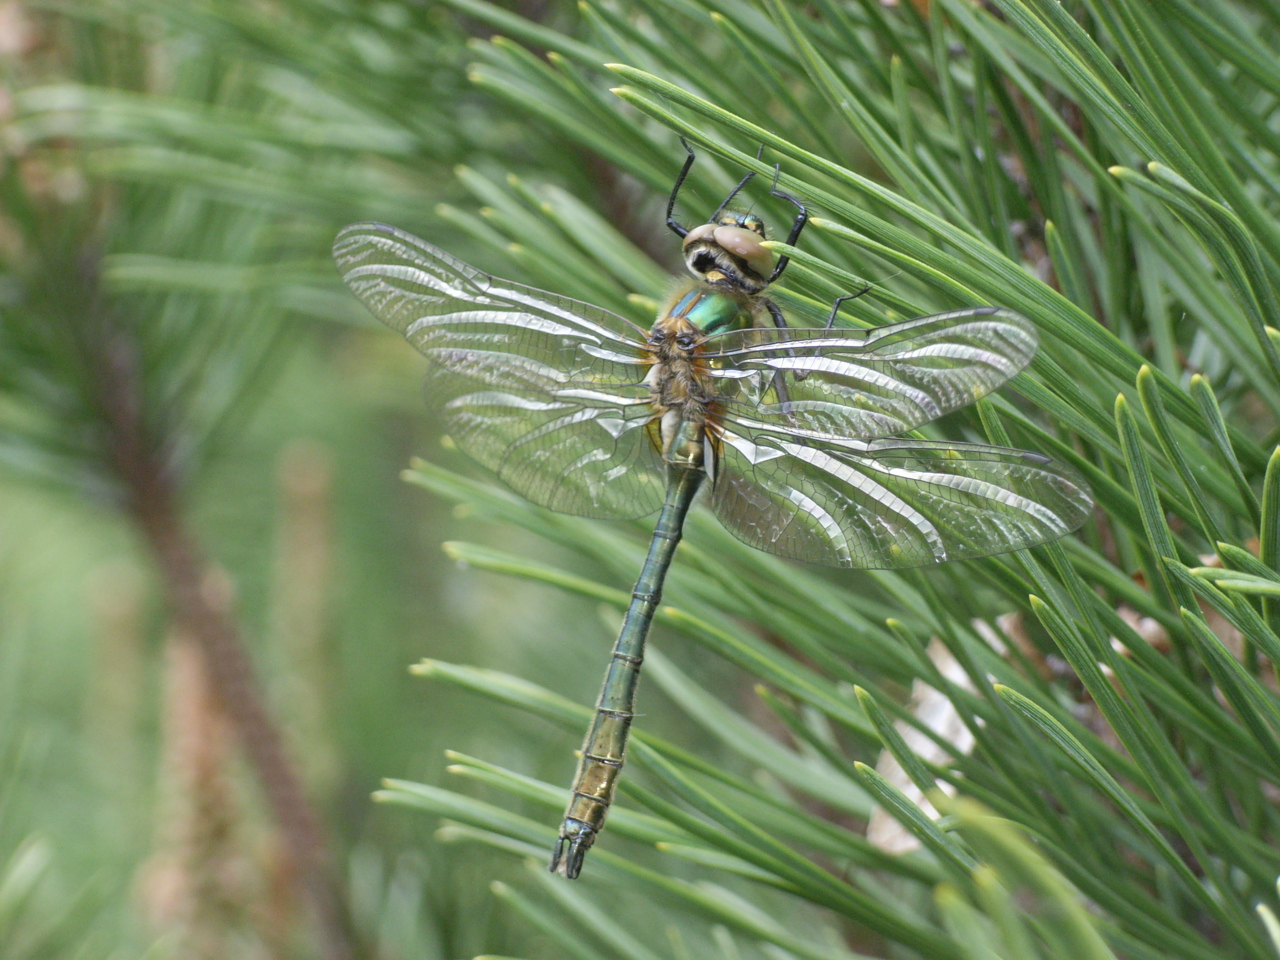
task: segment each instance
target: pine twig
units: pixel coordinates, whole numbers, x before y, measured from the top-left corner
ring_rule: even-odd
[[[303,900],[310,904],[320,931],[325,960],[355,960],[360,955],[343,896],[332,871],[329,843],[286,750],[280,732],[261,695],[251,661],[227,603],[205,587],[209,565],[180,513],[178,482],[160,454],[160,444],[147,435],[143,413],[143,392],[130,343],[106,322],[87,348],[102,361],[89,366],[101,372],[99,396],[110,437],[110,455],[127,497],[127,512],[136,524],[157,562],[178,630],[191,637],[202,652],[215,691],[233,725],[283,835]]]

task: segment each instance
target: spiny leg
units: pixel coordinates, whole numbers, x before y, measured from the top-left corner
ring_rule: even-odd
[[[773,378],[774,387],[779,399],[782,412],[789,417],[791,413],[791,403],[783,371],[775,371]],[[776,328],[780,330],[785,330],[789,329],[784,316],[777,304],[767,297],[762,297],[761,300],[769,313]],[[804,371],[799,371],[795,375],[798,380],[804,379],[808,373]],[[786,352],[788,356],[794,358],[794,353],[789,347]]]
[[[787,201],[796,206],[798,213],[794,221],[786,242],[788,246],[794,246],[800,234],[807,222],[808,214],[805,205],[797,198],[785,192],[779,190],[777,186],[780,173],[780,163],[775,168],[775,175],[771,191],[771,195]],[[771,284],[779,278],[789,262],[789,257],[785,256],[780,257],[768,281]]]
[[[871,285],[867,284],[864,288],[857,293],[850,295],[844,295],[836,299],[833,304],[831,312],[824,326],[824,329],[831,330],[834,325],[841,304],[850,300],[856,299],[867,293],[871,289]]]
[[[733,189],[708,220],[709,223],[716,223],[725,209],[734,198],[756,175],[755,170],[747,174]],[[764,145],[762,142],[757,153],[757,161],[762,156]]]
[[[696,158],[696,153],[682,136],[681,143],[685,148],[688,155],[676,180],[669,197],[666,214],[666,226],[683,239],[688,233],[688,229],[674,219],[674,210],[680,190],[687,177]]]
[[[840,307],[845,302],[856,299],[870,291],[871,285],[867,284],[863,289],[854,294],[842,296],[836,299],[823,329],[828,330],[832,329]],[[776,371],[773,378],[783,414],[791,414],[790,400],[782,371]],[[775,327],[781,330],[790,329],[781,310],[774,301],[766,297],[760,298],[770,315]],[[804,380],[808,375],[808,371],[795,371],[793,375],[797,381]],[[787,348],[786,353],[788,357],[794,358],[795,354],[791,348]]]

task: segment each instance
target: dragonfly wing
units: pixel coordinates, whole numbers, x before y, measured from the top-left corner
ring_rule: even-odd
[[[1056,539],[1079,527],[1089,515],[1093,500],[1086,484],[1071,468],[1034,453],[984,445],[903,440],[840,443],[818,441],[773,430],[745,429],[729,424],[723,432],[711,503],[721,522],[738,538],[760,550],[795,559],[845,568],[904,568],[1021,549]]]
[[[1025,317],[1002,308],[979,307],[930,316],[867,331],[840,329],[753,329],[731,332],[709,342],[703,352],[710,358],[713,375],[737,382],[730,405],[750,418],[785,427],[799,427],[829,438],[866,439],[898,435],[967,405],[998,388],[1025,367],[1035,354],[1038,340],[1034,326]],[[778,397],[775,384],[778,373],[783,374],[787,396]]]
[[[415,236],[383,224],[361,223],[342,228],[335,241],[334,256],[345,282],[376,317],[400,332],[440,369],[456,372],[499,386],[583,382],[590,384],[635,384],[644,378],[648,368],[645,358],[646,332],[626,319],[592,305],[489,276]]]
[[[529,500],[560,512],[592,517],[633,518],[654,512],[662,503],[666,471],[645,427],[652,417],[648,389],[642,382],[648,371],[643,329],[601,308],[491,277],[414,236],[383,224],[363,223],[344,227],[334,244],[334,257],[348,286],[380,320],[401,332],[429,361],[425,386],[428,402],[458,445]]]
[[[533,502],[559,512],[596,518],[633,519],[655,512],[663,502],[667,471],[646,427],[652,419],[651,407],[598,391],[591,397],[556,397],[544,392],[496,389],[453,374],[430,379],[427,393],[438,392],[431,406],[440,411],[445,429],[468,454],[496,473],[511,488]]]

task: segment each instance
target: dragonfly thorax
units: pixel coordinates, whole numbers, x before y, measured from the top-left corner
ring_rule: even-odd
[[[715,386],[705,369],[705,363],[699,358],[699,349],[706,336],[682,318],[669,319],[657,324],[650,335],[649,344],[653,354],[653,364],[646,379],[651,395],[651,405],[660,417],[674,410],[679,419],[700,422],[706,420],[707,410],[715,398]]]
[[[666,310],[651,332],[648,342],[652,355],[652,364],[646,382],[649,388],[653,413],[651,437],[667,463],[702,469],[705,425],[711,417],[717,394],[715,385],[700,354],[707,335],[686,316]]]
[[[709,371],[709,362],[703,355],[705,342],[719,334],[755,326],[753,299],[743,294],[722,292],[704,283],[691,283],[674,290],[650,332],[647,343],[653,363],[646,381],[650,387],[654,411],[660,416],[673,409],[677,411],[681,420],[704,423],[718,394],[716,383]]]
[[[682,333],[697,340],[713,335],[754,326],[757,300],[742,292],[724,290],[709,283],[696,283],[687,281],[674,289],[660,313],[650,335],[651,345],[655,335],[674,343]]]

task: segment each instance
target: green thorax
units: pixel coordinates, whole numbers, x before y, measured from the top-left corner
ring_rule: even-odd
[[[710,335],[753,326],[754,322],[751,312],[743,297],[717,291],[707,286],[695,285],[676,298],[674,302],[659,319],[659,325],[677,319],[683,319],[706,335]]]

